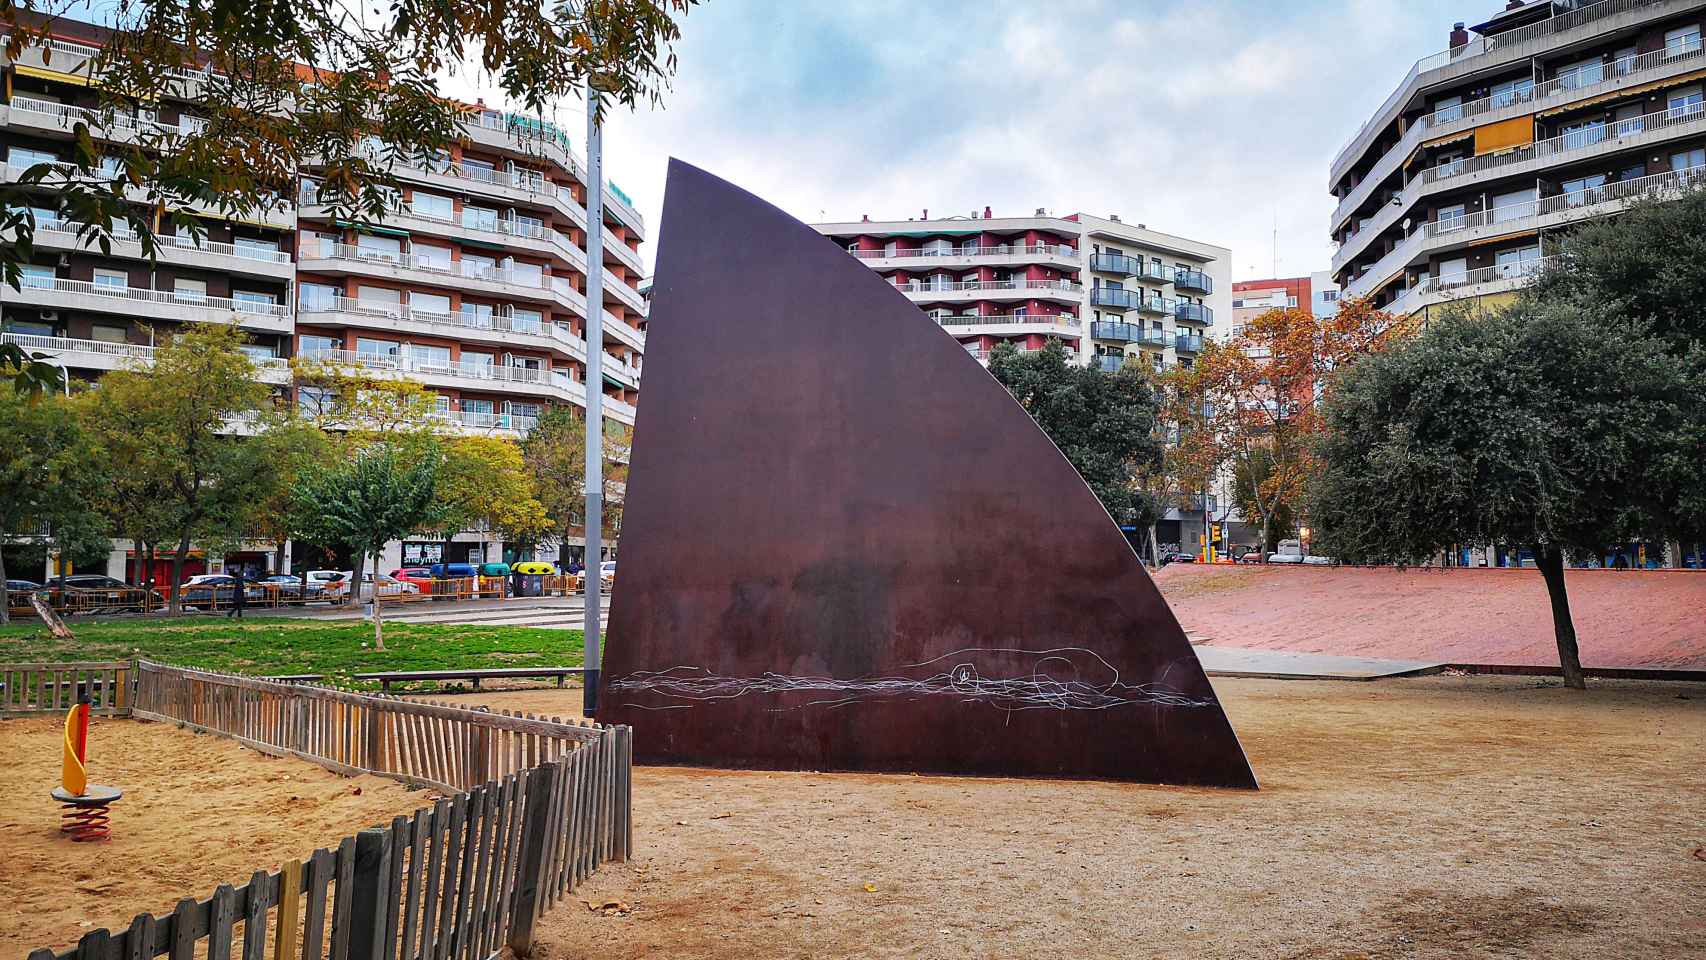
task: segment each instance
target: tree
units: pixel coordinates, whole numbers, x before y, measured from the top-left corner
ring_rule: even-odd
[[[418,531],[436,528],[446,520],[448,510],[438,497],[438,479],[443,459],[435,451],[409,460],[394,444],[377,443],[364,448],[351,458],[334,462],[308,465],[293,487],[293,510],[301,517],[312,518],[309,535],[324,541],[342,544],[357,552],[358,563],[352,573],[351,595],[359,596],[362,571],[359,560],[365,553],[373,556],[375,649],[384,650],[381,608],[378,598],[380,554],[386,543]]]
[[[301,515],[294,508],[293,492],[298,478],[314,467],[329,463],[336,454],[336,446],[328,435],[313,424],[296,417],[285,416],[272,420],[249,446],[251,455],[260,459],[266,468],[255,472],[261,483],[245,504],[243,528],[274,544],[277,570],[283,571],[287,545],[290,540],[303,535],[313,524],[312,518]],[[306,567],[299,571],[306,590]]]
[[[0,531],[27,534],[44,528],[62,555],[79,552],[92,539],[104,538],[106,528],[102,517],[90,505],[106,480],[106,462],[77,419],[70,402],[52,395],[33,400],[0,390],[0,459]],[[7,603],[0,601],[0,625],[8,621]],[[0,551],[0,583],[7,578],[3,555]]]
[[[30,352],[15,344],[0,344],[0,380],[9,380],[16,395],[29,398],[34,398],[60,391],[66,384],[64,369],[56,364],[49,362],[50,356],[43,352]],[[0,214],[1,220],[7,214]]]
[[[1365,299],[1346,300],[1334,317],[1318,317],[1305,308],[1273,309],[1247,322],[1226,341],[1206,341],[1196,364],[1169,372],[1176,394],[1201,407],[1202,428],[1180,435],[1184,454],[1211,478],[1224,465],[1251,487],[1248,505],[1260,521],[1264,545],[1284,513],[1296,514],[1304,499],[1305,487],[1318,468],[1313,445],[1321,431],[1320,402],[1329,389],[1332,372],[1355,358],[1379,351],[1414,331],[1412,322],[1377,311]]]
[[[1563,570],[1566,556],[1596,555],[1610,544],[1662,536],[1676,519],[1663,484],[1650,484],[1650,471],[1691,460],[1698,470],[1702,374],[1655,338],[1612,334],[1592,315],[1529,300],[1490,316],[1452,310],[1410,342],[1362,359],[1341,374],[1325,405],[1326,432],[1320,447],[1324,465],[1311,507],[1311,521],[1330,551],[1348,560],[1416,563],[1451,545],[1524,544],[1532,549],[1550,596],[1557,648],[1567,684],[1580,690],[1584,685]]]
[[[297,415],[323,431],[333,431],[359,447],[373,441],[416,444],[430,439],[439,396],[419,382],[333,361],[313,358],[297,358],[291,362],[298,393]]]
[[[234,327],[220,322],[187,325],[157,349],[152,366],[115,371],[104,378],[85,409],[87,427],[109,452],[120,452],[127,485],[157,498],[148,502],[129,501],[142,514],[119,528],[147,531],[158,537],[168,531],[177,544],[172,566],[173,586],[183,582],[183,565],[193,539],[231,539],[242,534],[235,528],[244,498],[251,493],[256,474],[268,465],[247,454],[238,427],[268,403],[268,389],[254,379],[254,364],[240,348],[244,336]],[[181,607],[175,588],[168,609],[175,615]]]
[[[522,442],[521,449],[526,472],[534,478],[538,497],[544,509],[551,534],[563,545],[579,533],[584,533],[586,424],[583,416],[572,407],[556,406],[547,410]],[[606,462],[604,473],[605,493],[603,516],[606,533],[614,535],[620,526],[621,507],[625,486],[631,431],[620,423],[606,419],[604,435]]]
[[[1234,502],[1244,516],[1259,515],[1257,503],[1263,485],[1269,482],[1274,466],[1272,453],[1264,447],[1257,447],[1247,462],[1246,469],[1234,471],[1232,496]],[[1265,527],[1261,552],[1263,557],[1278,550],[1279,541],[1294,534],[1298,528],[1294,501],[1288,499],[1277,502],[1270,522]]]
[[[313,0],[292,4],[197,4],[166,0],[124,0],[97,8],[113,35],[96,56],[87,59],[43,46],[60,18],[78,10],[78,0],[10,0],[0,5],[7,61],[16,62],[25,48],[41,48],[48,65],[80,75],[99,99],[93,116],[75,120],[73,153],[67,162],[34,164],[0,188],[0,281],[18,289],[22,266],[34,256],[35,207],[50,206],[56,219],[75,225],[83,245],[109,252],[116,231],[134,234],[148,259],[156,256],[161,225],[199,241],[206,229],[189,209],[193,204],[229,217],[249,216],[294,194],[299,169],[317,166],[316,201],[330,206],[333,218],[366,222],[381,218],[399,196],[396,167],[436,164],[475,111],[443,95],[441,80],[461,76],[493,82],[508,102],[536,119],[517,118],[509,124],[518,139],[556,130],[544,117],[561,99],[580,96],[589,83],[600,92],[597,110],[660,103],[674,71],[678,23],[698,0],[562,0],[534,5],[455,0],[431,4],[407,0],[381,7],[353,7],[338,0]],[[125,142],[95,144],[95,134],[170,96],[201,121],[194,127],[125,123]],[[0,366],[13,366],[18,389],[50,389],[54,365],[10,347],[0,348]]]
[[[481,553],[489,558],[484,536],[494,533],[507,540],[534,541],[551,528],[545,510],[538,497],[534,478],[526,469],[519,446],[512,441],[495,437],[475,436],[454,439],[445,444],[445,456],[439,491],[445,506],[450,532],[474,527],[481,531]]]
[[[1112,373],[1068,363],[1060,342],[1052,340],[1040,351],[1022,353],[1006,342],[992,353],[989,370],[1013,395],[1073,465],[1117,523],[1131,523],[1138,519],[1137,480],[1140,473],[1160,466],[1163,446],[1156,432],[1158,403],[1153,385],[1139,369],[1129,364]]]

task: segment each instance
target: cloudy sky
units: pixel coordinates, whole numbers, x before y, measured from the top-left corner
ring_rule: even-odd
[[[963,214],[989,205],[997,215],[1085,211],[1231,247],[1234,279],[1270,276],[1274,270],[1276,221],[1279,273],[1290,276],[1327,268],[1327,163],[1418,57],[1443,49],[1453,20],[1477,22],[1503,6],[1502,0],[969,0],[710,0],[685,18],[675,88],[660,109],[614,115],[606,134],[607,174],[633,197],[650,225],[658,224],[667,158],[676,155],[751,189],[806,221]]]

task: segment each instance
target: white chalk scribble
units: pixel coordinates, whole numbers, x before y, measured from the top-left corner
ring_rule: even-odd
[[[790,676],[768,671],[755,677],[720,676],[698,666],[678,666],[659,671],[640,671],[610,682],[611,690],[655,695],[666,703],[649,705],[629,702],[638,709],[687,709],[697,704],[760,695],[801,694],[816,695],[780,709],[831,707],[876,700],[950,697],[1007,711],[1044,710],[1103,710],[1133,705],[1193,708],[1215,705],[1213,697],[1192,696],[1159,684],[1128,684],[1121,681],[1119,671],[1095,652],[1077,646],[1036,651],[1013,648],[966,648],[899,669],[928,674],[867,677],[847,679],[824,676]],[[977,666],[980,659],[998,658],[1009,663],[1017,656],[1035,658],[1024,675],[1004,677],[989,676]]]

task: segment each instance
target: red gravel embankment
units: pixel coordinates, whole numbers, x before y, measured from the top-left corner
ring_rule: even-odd
[[[1155,579],[1182,625],[1196,639],[1223,646],[1462,663],[1556,665],[1557,657],[1550,607],[1542,577],[1533,569],[1373,569],[1277,566],[1175,565],[1164,568]],[[1588,666],[1706,669],[1706,571],[1568,571],[1566,580],[1583,663]]]

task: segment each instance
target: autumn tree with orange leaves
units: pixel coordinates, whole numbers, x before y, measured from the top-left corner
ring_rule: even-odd
[[[1225,341],[1206,341],[1195,365],[1169,370],[1168,381],[1178,422],[1185,425],[1178,438],[1178,456],[1191,464],[1193,473],[1210,478],[1227,469],[1254,493],[1245,509],[1254,511],[1261,524],[1264,549],[1269,541],[1270,526],[1283,505],[1301,515],[1305,488],[1316,471],[1316,441],[1322,431],[1321,400],[1330,388],[1332,371],[1413,331],[1414,322],[1377,310],[1365,299],[1344,300],[1336,316],[1318,317],[1305,308],[1274,309],[1252,319]]]

